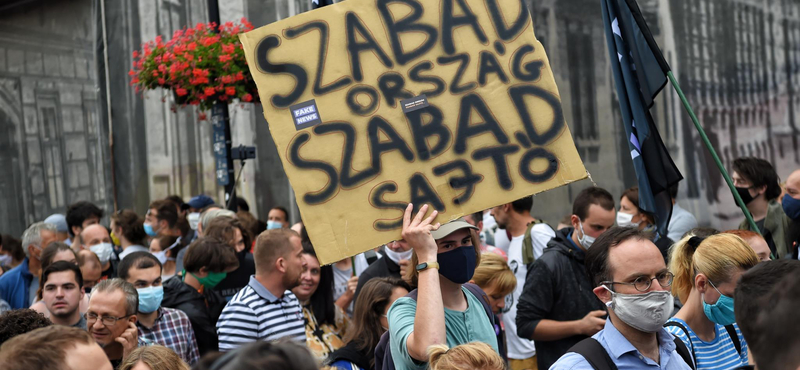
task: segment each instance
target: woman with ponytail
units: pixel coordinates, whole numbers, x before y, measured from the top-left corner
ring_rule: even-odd
[[[672,247],[669,268],[675,277],[672,286],[672,292],[683,304],[681,310],[665,325],[669,332],[684,342],[691,349],[697,370],[714,368],[729,369],[748,364],[747,345],[735,322],[733,303],[733,295],[738,279],[743,273],[757,264],[759,260],[755,253],[746,242],[737,236],[729,234],[718,234],[703,238],[692,236],[686,236]]]

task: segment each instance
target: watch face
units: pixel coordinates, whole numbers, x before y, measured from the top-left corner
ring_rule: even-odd
[[[420,263],[422,264],[417,265],[416,269],[418,270],[422,270],[428,267],[428,263]]]

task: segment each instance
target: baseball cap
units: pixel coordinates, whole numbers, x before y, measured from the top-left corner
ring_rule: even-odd
[[[184,209],[193,208],[197,209],[201,209],[214,204],[214,201],[208,196],[204,194],[196,196],[192,198],[186,203],[181,207]]]
[[[432,237],[437,240],[445,237],[458,230],[467,228],[472,229],[478,230],[478,228],[472,225],[460,218],[440,226],[438,230],[432,231],[431,232]]]
[[[44,223],[52,224],[56,226],[57,232],[68,232],[68,227],[65,216],[61,214],[54,214],[47,217],[44,221]]]

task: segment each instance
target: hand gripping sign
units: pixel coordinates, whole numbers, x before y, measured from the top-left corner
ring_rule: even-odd
[[[442,222],[586,178],[586,174],[563,116],[557,89],[544,49],[534,36],[531,18],[522,0],[351,0],[307,12],[240,35],[250,69],[258,87],[265,115],[285,169],[294,190],[303,219],[321,263],[328,264],[400,237],[403,210],[410,201],[416,209],[428,203],[441,213],[437,220]]]

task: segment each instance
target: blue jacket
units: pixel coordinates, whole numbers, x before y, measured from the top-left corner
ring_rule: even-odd
[[[0,276],[0,299],[5,300],[10,305],[12,309],[19,309],[30,307],[29,296],[30,284],[34,276],[30,273],[28,265],[28,258],[25,258],[21,264]]]

